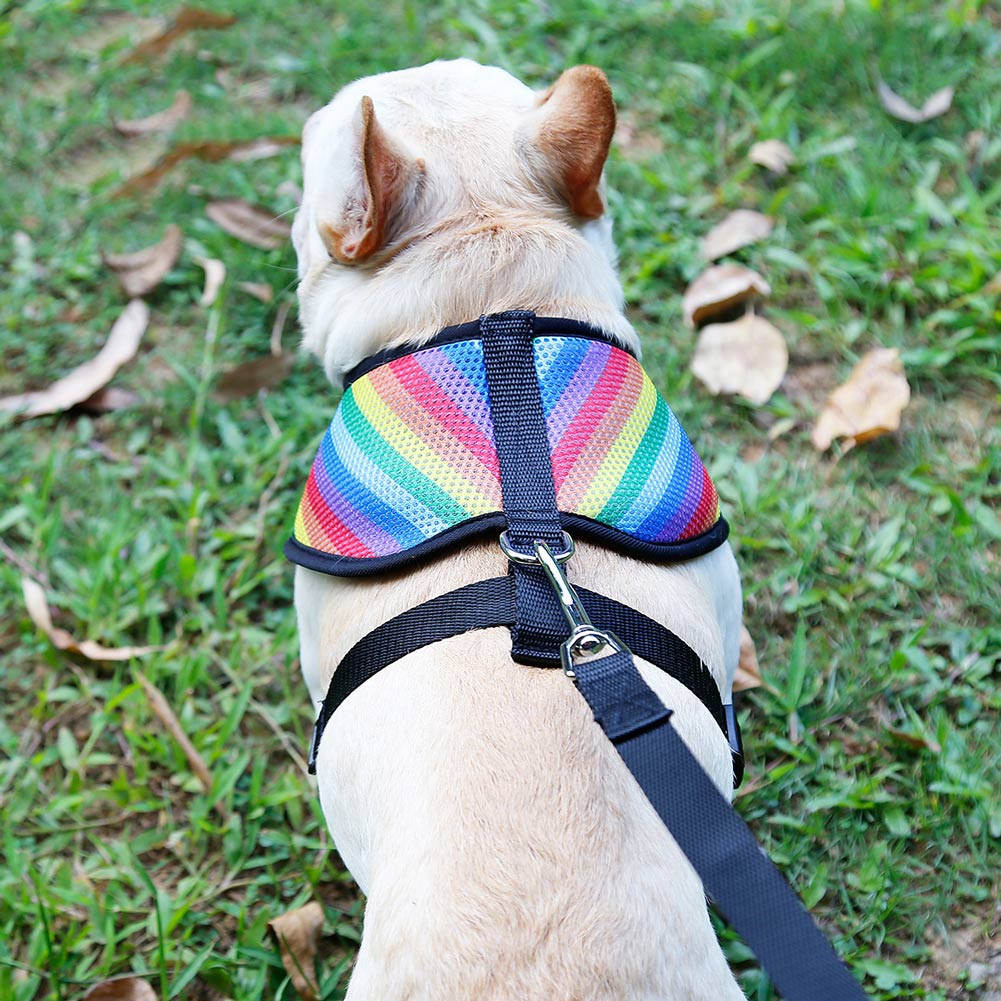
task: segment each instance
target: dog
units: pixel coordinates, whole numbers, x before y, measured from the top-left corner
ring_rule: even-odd
[[[349,1001],[525,1001],[638,999],[732,1001],[743,998],[712,930],[701,883],[563,673],[514,664],[507,629],[469,632],[411,653],[364,684],[340,707],[319,747],[316,770],[322,807],[337,849],[367,898],[363,937],[347,993]],[[348,85],[307,121],[303,134],[303,198],[293,225],[303,342],[336,385],[364,359],[386,349],[424,344],[443,328],[514,309],[585,322],[636,354],[640,342],[625,315],[602,173],[615,126],[615,107],[605,74],[590,65],[570,68],[547,90],[537,93],[505,71],[462,59],[368,77]],[[481,538],[416,566],[365,577],[338,577],[297,566],[295,592],[303,675],[315,706],[320,704],[342,655],[374,627],[436,595],[507,571],[497,542]],[[671,566],[651,563],[582,541],[569,568],[575,583],[606,593],[666,625],[697,651],[727,701],[738,659],[742,606],[739,573],[729,545]],[[640,660],[642,677],[673,712],[677,730],[725,796],[732,795],[731,759],[726,739],[698,699],[684,686]]]

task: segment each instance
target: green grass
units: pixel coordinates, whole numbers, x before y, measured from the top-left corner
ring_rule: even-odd
[[[876,998],[977,998],[988,990],[970,963],[987,962],[997,919],[1001,528],[1001,297],[978,292],[1001,267],[1001,12],[989,2],[599,3],[595,0],[414,3],[265,4],[248,0],[209,5],[239,15],[237,27],[187,36],[156,64],[121,65],[121,57],[170,9],[146,3],[28,2],[0,7],[0,51],[5,98],[0,395],[46,384],[96,352],[124,301],[99,255],[150,244],[173,221],[185,230],[185,255],[149,301],[154,315],[139,356],[115,381],[140,394],[139,407],[107,415],[0,422],[0,534],[7,548],[44,578],[58,624],[107,644],[166,644],[166,650],[119,666],[82,662],[56,652],[23,611],[18,566],[1,561],[0,999],[75,998],[100,978],[137,970],[166,997],[295,997],[265,927],[268,920],[312,898],[327,908],[321,971],[325,997],[340,998],[360,927],[361,904],[331,845],[301,759],[312,720],[297,666],[289,568],[279,553],[314,446],[335,401],[316,366],[305,358],[275,391],[221,405],[210,392],[221,369],[266,352],[275,311],[293,295],[293,251],[256,251],[229,238],[203,216],[208,197],[245,197],[285,214],[295,205],[277,186],[299,178],[297,151],[254,163],[184,164],[150,195],[116,199],[114,189],[167,143],[117,138],[109,122],[160,110],[179,87],[189,89],[197,106],[176,140],[291,133],[341,85],[360,75],[460,54],[500,64],[540,87],[576,61],[602,65],[641,141],[613,153],[608,173],[630,311],[644,339],[648,366],[713,469],[746,581],[747,618],[769,683],[742,702],[750,773],[738,806]],[[790,343],[791,373],[773,401],[761,408],[709,397],[688,372],[694,338],[680,325],[680,293],[699,270],[698,238],[730,208],[755,207],[778,217],[773,237],[739,254],[773,283],[767,311]],[[873,346],[900,347],[914,394],[901,432],[843,454],[815,454],[808,429],[827,392]],[[954,109],[934,122],[910,127],[884,115],[875,97],[876,73],[916,103],[945,83],[958,86]],[[147,705],[139,669],[163,691],[215,776],[207,795]],[[790,177],[771,181],[745,160],[757,138],[785,139],[799,158]],[[206,312],[196,256],[222,257],[229,271],[223,298]],[[744,947],[724,934],[751,998],[770,997]],[[277,296],[268,307],[237,290],[238,281],[268,281]]]

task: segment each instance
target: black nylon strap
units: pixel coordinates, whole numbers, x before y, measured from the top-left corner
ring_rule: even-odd
[[[508,544],[516,551],[532,556],[534,541],[544,541],[557,552],[563,548],[563,532],[556,499],[544,411],[540,397],[533,348],[535,314],[527,311],[510,311],[479,318],[492,422],[498,459]],[[559,649],[565,631],[558,603],[540,567],[512,564],[510,572],[516,586],[516,614],[512,629],[512,657],[519,663],[558,665]]]
[[[472,630],[513,625],[516,613],[516,583],[508,576],[479,581],[434,598],[399,615],[368,633],[349,650],[334,672],[314,727],[309,757],[309,772],[315,772],[315,757],[323,731],[336,709],[354,690],[385,667],[419,648]],[[716,682],[698,656],[672,632],[649,617],[610,598],[584,588],[575,589],[592,619],[616,633],[636,654],[681,682],[702,701],[724,733],[730,735]]]
[[[643,792],[700,877],[711,899],[756,955],[786,1001],[866,1001],[865,995],[787,882],[763,852],[745,823],[722,795],[669,722],[670,713],[646,685],[627,652],[574,665],[576,685]],[[661,707],[659,717],[652,703]]]

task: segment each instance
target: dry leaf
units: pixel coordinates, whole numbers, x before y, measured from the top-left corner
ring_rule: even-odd
[[[734,677],[733,686],[733,691],[741,691],[759,687],[763,683],[754,642],[746,627],[742,626],[740,636],[740,649],[738,666]]]
[[[219,29],[226,28],[236,23],[237,17],[220,14],[198,8],[184,7],[161,33],[137,46],[122,60],[123,64],[143,61],[161,55],[167,51],[174,42],[192,30],[201,29]]]
[[[701,250],[703,257],[711,261],[727,255],[747,245],[758,241],[768,236],[773,229],[774,223],[771,218],[756,211],[741,209],[732,212],[720,223],[711,229],[703,240]]]
[[[300,136],[288,135],[284,136],[278,135],[245,140],[196,140],[179,143],[163,155],[148,169],[128,179],[114,192],[113,197],[135,194],[151,189],[180,162],[194,158],[207,162],[218,162],[226,159],[235,160],[258,159],[274,155],[291,146],[298,145],[301,141]]]
[[[750,149],[749,156],[751,162],[764,167],[778,175],[785,175],[790,167],[795,163],[795,156],[789,146],[780,140],[771,139],[754,143]]]
[[[148,982],[134,977],[123,977],[116,979],[103,981],[89,988],[83,997],[83,1001],[157,1001],[157,995]]]
[[[105,344],[97,355],[45,389],[0,399],[0,411],[16,412],[22,419],[64,411],[91,397],[108,383],[121,366],[134,357],[149,320],[149,310],[145,303],[135,298],[126,307],[116,321]]]
[[[44,632],[57,649],[71,653],[78,654],[94,661],[124,661],[164,649],[156,646],[107,648],[91,640],[76,641],[68,631],[54,626],[44,590],[38,583],[25,576],[22,580],[22,588],[26,609],[34,624]]]
[[[268,922],[268,927],[275,939],[279,949],[283,965],[302,1001],[318,1001],[319,987],[315,970],[316,953],[324,916],[322,906],[315,900]]]
[[[294,354],[286,352],[279,354],[272,354],[243,363],[223,373],[216,388],[215,394],[220,400],[230,401],[251,395],[259,390],[272,387],[285,379],[291,370],[294,360]]]
[[[980,289],[977,294],[984,295],[992,295],[1001,294],[1001,272],[999,272]]]
[[[931,737],[900,730],[888,728],[885,732],[893,739],[907,746],[917,750],[922,750],[927,749],[937,754],[941,753],[941,745]]]
[[[876,349],[865,354],[853,369],[848,379],[831,394],[815,426],[811,437],[814,445],[820,451],[826,450],[835,438],[850,438],[850,447],[899,429],[901,415],[910,400],[910,390],[898,349]]]
[[[276,314],[271,333],[270,342],[270,347],[272,355],[277,357],[283,355],[282,344],[282,339],[287,316],[291,308],[291,301],[285,301],[279,308]]]
[[[226,269],[222,260],[199,257],[195,257],[196,262],[205,270],[205,284],[203,293],[199,301],[203,307],[211,306],[215,301],[226,277]]]
[[[176,224],[169,224],[162,240],[154,245],[132,253],[103,255],[104,264],[117,275],[127,295],[131,298],[139,298],[152,292],[176,263],[180,256],[183,244],[182,232]]]
[[[727,264],[711,267],[701,274],[689,287],[685,293],[682,304],[685,323],[689,326],[698,326],[715,316],[725,313],[758,295],[767,296],[771,291],[769,284],[759,273],[740,265]]]
[[[139,395],[131,391],[117,387],[106,387],[101,389],[76,405],[76,409],[92,413],[104,413],[131,408],[139,402]]]
[[[165,110],[141,119],[114,121],[115,130],[125,136],[136,136],[169,131],[190,114],[193,108],[193,102],[189,93],[182,89],[176,95],[171,105]]]
[[[881,78],[877,83],[877,91],[880,102],[884,109],[895,118],[914,124],[923,123],[945,114],[951,106],[955,87],[947,86],[932,94],[919,109],[894,92]]]
[[[748,314],[735,322],[705,326],[700,332],[691,366],[693,372],[713,394],[737,394],[756,404],[765,404],[779,386],[788,366],[788,351],[782,334],[770,323],[758,316]]]
[[[273,289],[270,285],[263,283],[240,282],[237,287],[242,291],[257,299],[263,303],[267,304],[271,302],[273,298]]]
[[[140,672],[135,673],[147,696],[151,709],[181,748],[193,772],[198,779],[206,793],[210,793],[212,786],[212,775],[207,765],[184,731],[176,715],[160,690]],[[222,808],[217,802],[216,806],[221,812]]]
[[[264,249],[274,249],[283,245],[290,236],[290,226],[284,219],[276,218],[273,213],[261,207],[252,205],[241,199],[229,199],[209,203],[206,208],[206,214],[226,232],[246,243]]]

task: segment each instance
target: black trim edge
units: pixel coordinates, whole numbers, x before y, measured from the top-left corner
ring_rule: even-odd
[[[288,561],[314,571],[340,577],[356,577],[401,569],[418,563],[432,555],[439,555],[467,540],[486,535],[491,531],[499,532],[507,525],[503,512],[493,512],[472,518],[407,550],[381,557],[363,558],[332,555],[305,545],[293,536],[286,541],[283,551]],[[561,513],[561,522],[567,530],[575,530],[579,537],[622,549],[625,555],[649,558],[661,563],[675,563],[701,556],[721,546],[729,536],[729,525],[722,515],[712,528],[696,537],[675,543],[654,543],[636,539],[620,530],[579,515]]]

